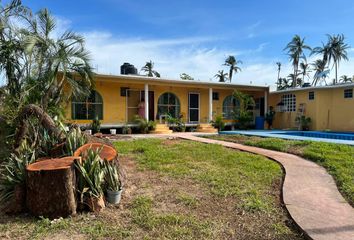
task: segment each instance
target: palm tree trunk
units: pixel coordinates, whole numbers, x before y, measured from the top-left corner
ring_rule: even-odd
[[[338,79],[337,72],[338,68],[337,61],[335,63],[335,84],[339,83],[338,82],[338,80],[337,77]]]
[[[233,69],[232,65],[231,67],[230,65],[229,75],[230,83],[232,81]]]

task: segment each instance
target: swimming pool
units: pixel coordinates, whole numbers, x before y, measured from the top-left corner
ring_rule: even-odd
[[[285,131],[287,132],[279,133],[275,133],[277,134],[281,134],[295,136],[299,136],[317,138],[338,139],[345,140],[354,140],[354,133],[346,133],[332,132],[328,132],[310,131]]]
[[[218,134],[235,134],[251,136],[255,136],[273,138],[279,138],[293,140],[299,140],[306,141],[304,140],[315,141],[328,142],[333,143],[337,143],[350,145],[354,145],[354,132],[332,132],[310,131],[295,131],[273,130],[237,130],[235,131],[223,131]]]

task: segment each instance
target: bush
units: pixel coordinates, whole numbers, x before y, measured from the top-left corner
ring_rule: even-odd
[[[225,125],[224,121],[223,123],[223,119],[222,115],[218,115],[217,117],[216,115],[215,121],[213,121],[211,122],[212,126],[218,129],[218,131],[222,131],[224,129]]]
[[[148,121],[144,118],[139,117],[141,116],[136,115],[134,119],[134,124],[135,122],[138,126],[139,131],[142,133],[147,133],[155,129],[156,127],[156,123],[153,121]]]

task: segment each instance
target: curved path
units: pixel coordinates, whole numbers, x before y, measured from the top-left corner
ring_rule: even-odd
[[[283,200],[286,207],[292,218],[303,231],[311,238],[315,240],[354,240],[354,210],[345,200],[339,192],[333,179],[326,171],[323,167],[295,155],[238,144],[234,143],[203,138],[181,133],[173,136],[176,137],[206,143],[222,145],[226,147],[249,152],[265,156],[278,162],[284,167],[286,173],[283,185]]]

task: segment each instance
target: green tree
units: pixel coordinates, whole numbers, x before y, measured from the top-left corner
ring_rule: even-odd
[[[306,62],[301,62],[300,65],[301,73],[303,77],[302,78],[302,83],[306,82],[305,81],[305,77],[309,77],[309,73],[311,72],[310,67],[310,65]]]
[[[180,74],[180,78],[183,80],[194,80],[194,78],[189,75],[185,73],[181,73],[183,74]]]
[[[329,71],[330,70],[326,70],[326,64],[325,60],[321,59],[319,59],[312,63],[313,70],[315,71],[313,78],[313,80],[312,85],[315,86],[321,81],[324,81],[327,86],[326,80],[325,80],[328,75]]]
[[[226,72],[225,74],[223,70],[219,70],[221,71],[218,71],[218,73],[214,75],[214,78],[216,78],[220,81],[218,82],[226,82],[228,79],[228,75]]]
[[[154,76],[159,78],[160,77],[160,73],[154,70],[154,63],[150,60],[149,62],[145,62],[147,63],[142,67],[141,71],[145,72],[148,77],[154,77]]]
[[[352,82],[352,78],[351,78],[346,75],[344,75],[340,77],[340,82],[343,83],[351,83]]]
[[[234,118],[241,129],[246,129],[249,125],[252,120],[253,120],[253,116],[251,111],[255,105],[255,101],[254,100],[251,96],[240,91],[235,90],[233,94],[233,96],[239,104],[239,107],[235,109],[234,114]]]
[[[229,66],[229,78],[230,82],[232,81],[233,73],[233,72],[238,73],[242,69],[237,65],[242,64],[242,61],[238,60],[236,60],[235,56],[231,56],[231,55],[226,58],[224,65]]]
[[[323,56],[323,60],[326,64],[330,65],[333,60],[333,66],[335,69],[335,83],[339,82],[338,81],[338,72],[339,64],[341,60],[345,60],[348,61],[348,55],[347,51],[350,47],[349,45],[345,43],[345,38],[343,34],[340,34],[336,35],[327,35],[328,39],[327,44],[322,46],[323,47],[318,47],[314,48],[313,53],[314,54],[322,54]]]
[[[304,50],[312,50],[309,46],[305,44],[305,38],[301,38],[299,35],[295,35],[292,39],[291,42],[289,42],[284,50],[285,52],[286,50],[289,57],[289,58],[292,63],[294,72],[293,71],[294,79],[298,79],[297,78],[299,71],[299,65],[300,59],[306,59],[306,57],[304,53]],[[297,87],[296,86],[297,81],[293,81],[293,87]]]

